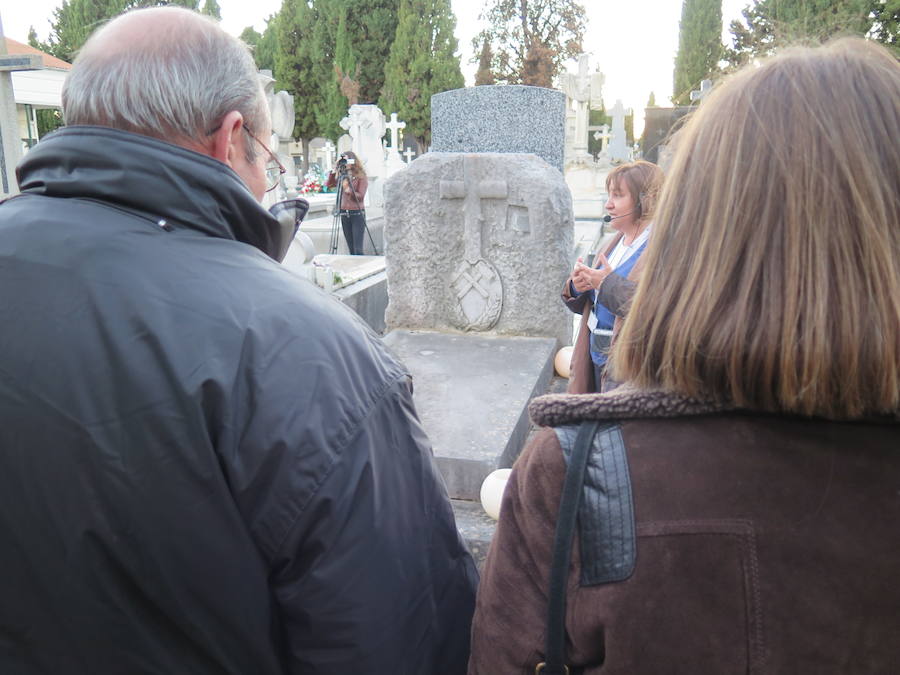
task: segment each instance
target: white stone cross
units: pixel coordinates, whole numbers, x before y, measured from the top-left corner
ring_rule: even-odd
[[[694,90],[690,92],[690,99],[692,102],[697,101],[702,102],[710,92],[713,86],[711,80],[705,79],[701,81],[700,90]]]
[[[406,158],[406,160],[407,164],[411,162],[413,157],[416,153],[412,150],[413,149],[408,147],[404,152],[403,154]]]
[[[385,127],[389,129],[391,133],[391,148],[396,149],[398,148],[398,131],[406,128],[406,123],[398,121],[397,117],[397,113],[391,113],[391,118],[390,122],[386,123]]]
[[[330,140],[326,140],[323,148],[325,155],[325,169],[329,171],[334,164],[335,150],[336,149],[334,145]]]
[[[593,136],[595,140],[601,141],[601,152],[605,151],[610,137],[610,128],[608,124],[604,124],[597,127],[590,127],[594,132]]]

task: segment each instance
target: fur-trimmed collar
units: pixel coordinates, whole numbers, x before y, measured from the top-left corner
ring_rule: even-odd
[[[536,398],[529,404],[529,413],[534,423],[543,426],[555,426],[587,419],[628,419],[658,417],[667,418],[715,413],[735,409],[734,407],[696,399],[660,390],[640,390],[625,385],[604,394],[552,394]]]
[[[552,394],[536,398],[529,404],[529,414],[534,423],[541,426],[556,426],[588,419],[608,419],[671,418],[730,412],[745,412],[751,414],[756,411],[743,410],[732,404],[698,399],[676,393],[659,390],[641,390],[628,385],[624,385],[614,390],[603,394]],[[889,423],[900,423],[900,411],[894,415],[877,416],[851,421]]]

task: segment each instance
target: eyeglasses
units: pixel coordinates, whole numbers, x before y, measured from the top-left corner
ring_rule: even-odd
[[[286,173],[286,169],[272,150],[256,136],[252,132],[246,124],[243,124],[243,128],[246,133],[264,149],[269,156],[269,160],[266,165],[267,187],[266,192],[272,191],[279,185],[282,176]]]

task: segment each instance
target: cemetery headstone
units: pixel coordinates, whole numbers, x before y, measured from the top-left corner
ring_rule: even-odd
[[[567,129],[565,164],[590,162],[592,158],[588,152],[588,134],[593,129],[588,126],[589,109],[603,109],[601,94],[604,78],[602,73],[589,73],[589,57],[586,53],[578,56],[578,73],[563,73],[560,78],[560,87],[565,93],[572,105],[566,108],[574,118]]]
[[[386,315],[387,327],[458,332],[488,332],[499,335],[555,337],[562,345],[570,340],[570,321],[558,296],[568,273],[573,241],[572,199],[561,173],[534,155],[489,153],[465,154],[430,152],[418,158],[414,168],[397,174],[387,181],[385,193],[385,247],[389,286],[389,303]]]
[[[458,153],[533,153],[562,173],[565,138],[565,96],[562,92],[544,88],[519,85],[487,85],[446,91],[432,96],[432,151]]]
[[[712,81],[708,79],[701,80],[701,85],[699,90],[694,90],[690,92],[690,98],[691,102],[697,101],[702,102],[711,91],[713,87]]]
[[[399,131],[406,127],[406,123],[398,120],[397,113],[391,113],[391,119],[385,126],[390,132],[391,142],[386,151],[386,167],[385,178],[389,177],[398,171],[404,169],[405,165],[400,155],[398,139]]]
[[[295,114],[293,96],[283,90],[275,91],[275,81],[270,70],[262,70],[257,74],[262,85],[271,118],[272,132],[267,144],[270,149],[277,154],[282,164],[287,170],[287,175],[297,179],[290,182],[295,186],[299,181],[295,164],[288,154],[282,151],[282,140],[288,141],[293,134]],[[276,202],[287,198],[286,184],[282,181],[276,189],[266,193],[262,203],[267,207]]]
[[[336,149],[334,144],[330,140],[326,140],[323,146],[324,160],[324,168],[327,172],[334,166],[336,158],[335,151]]]
[[[645,109],[645,116],[643,158],[648,161],[659,164],[665,169],[662,159],[665,155],[664,150],[669,141],[674,129],[680,126],[684,117],[695,110],[695,106],[679,106],[677,107],[650,107]]]
[[[340,126],[348,132],[352,142],[351,148],[362,161],[369,180],[369,186],[366,197],[367,203],[377,206],[382,204],[382,196],[383,182],[387,173],[382,139],[386,129],[384,113],[375,105],[367,104],[355,104],[350,107],[347,116],[340,121]]]
[[[620,163],[630,161],[630,155],[627,146],[625,127],[624,120],[627,113],[623,106],[621,100],[617,100],[611,112],[613,122],[610,142],[608,148],[609,160],[613,163]]]

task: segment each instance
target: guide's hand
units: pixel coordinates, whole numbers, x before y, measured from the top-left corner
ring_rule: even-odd
[[[597,268],[591,268],[583,264],[580,258],[577,262],[572,277],[573,285],[577,291],[582,292],[592,289],[598,289],[604,280],[613,270],[609,264],[608,259],[601,253],[597,253],[597,259],[600,263]]]
[[[574,287],[577,292],[582,293],[592,288],[589,278],[587,275],[590,269],[583,262],[582,258],[578,258],[571,276],[571,280]]]

